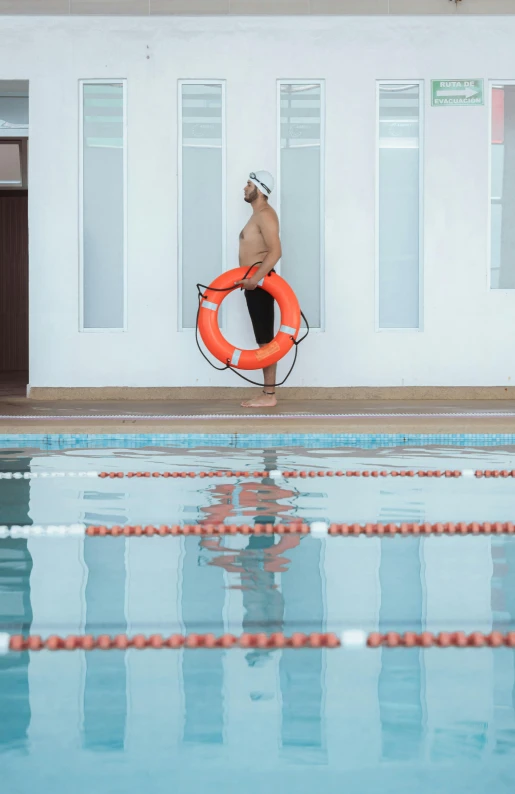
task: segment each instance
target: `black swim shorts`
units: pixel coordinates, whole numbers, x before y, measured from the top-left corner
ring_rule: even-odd
[[[245,290],[245,295],[250,316],[257,344],[262,345],[266,344],[272,341],[274,337],[274,299],[270,293],[260,287],[257,287],[253,290]]]

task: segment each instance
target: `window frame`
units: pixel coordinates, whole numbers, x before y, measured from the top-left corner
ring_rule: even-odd
[[[424,167],[425,149],[425,108],[426,96],[424,79],[394,79],[376,79],[375,112],[375,134],[374,138],[375,152],[375,222],[374,226],[375,248],[375,333],[424,333],[424,274],[425,270],[424,253],[424,229],[425,225],[424,182],[425,171]],[[380,263],[379,214],[380,172],[380,90],[383,85],[403,86],[417,85],[419,89],[419,167],[418,171],[419,183],[419,230],[418,263],[419,286],[418,293],[418,313],[419,323],[417,328],[390,327],[386,328],[380,326],[380,302],[379,285]]]
[[[492,159],[493,105],[493,91],[494,87],[515,85],[515,79],[488,79],[488,96],[486,104],[488,115],[488,185],[487,208],[487,260],[486,287],[489,294],[510,294],[515,295],[515,288],[493,288],[492,285],[492,180]]]
[[[182,333],[195,333],[195,328],[187,328],[183,326],[183,199],[182,191],[183,167],[182,151],[183,143],[182,89],[184,85],[215,85],[221,87],[221,96],[222,110],[221,114],[222,134],[221,138],[222,160],[221,198],[222,204],[221,220],[222,256],[222,274],[228,270],[227,263],[227,134],[226,129],[227,101],[226,80],[217,78],[179,78],[177,82],[177,332]],[[223,328],[223,321],[224,311],[222,306],[219,311],[219,326]]]
[[[128,100],[128,78],[82,78],[78,80],[79,103],[79,125],[78,154],[79,170],[78,187],[79,233],[78,237],[79,263],[79,333],[126,333],[128,329]],[[124,221],[123,240],[123,324],[120,328],[96,328],[84,327],[84,89],[85,85],[121,85],[123,90],[123,217]]]
[[[281,85],[320,85],[320,241],[319,245],[320,255],[320,327],[310,326],[310,334],[325,333],[326,329],[326,268],[325,255],[326,251],[325,234],[325,186],[326,182],[325,169],[326,137],[326,87],[324,78],[301,79],[297,78],[278,78],[276,85],[276,119],[277,141],[276,185],[277,199],[277,214],[281,225]],[[279,260],[276,272],[281,273],[281,260]]]

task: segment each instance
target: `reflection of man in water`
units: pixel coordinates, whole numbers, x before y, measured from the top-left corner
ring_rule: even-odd
[[[274,536],[252,535],[245,549],[235,550],[222,545],[220,538],[206,538],[201,540],[201,547],[212,551],[223,552],[209,561],[210,565],[222,567],[229,573],[240,574],[241,584],[230,585],[230,589],[242,589],[244,607],[243,630],[250,633],[261,632],[271,633],[284,631],[284,599],[275,582],[275,573],[288,571],[289,559],[280,555],[286,551],[299,545],[300,535],[283,536],[276,544]],[[252,650],[245,656],[249,665],[262,665],[269,657],[269,651]]]
[[[285,535],[276,543],[277,537],[269,535],[250,535],[244,549],[230,547],[230,541],[223,541],[219,538],[202,538],[200,546],[208,552],[218,552],[216,556],[208,558],[208,565],[221,567],[231,574],[239,574],[241,583],[230,585],[230,589],[242,589],[244,609],[243,628],[245,632],[280,632],[284,630],[284,597],[275,582],[275,574],[287,571],[290,560],[281,554],[300,545],[300,535]],[[241,482],[225,484],[216,484],[208,490],[215,503],[200,509],[205,517],[198,523],[205,524],[222,523],[241,519],[256,524],[269,524],[291,520],[298,491],[278,486],[272,478],[266,477],[257,482],[245,480]],[[248,665],[262,665],[270,656],[269,651],[253,650],[246,654]],[[265,469],[274,470],[278,468],[278,457],[275,450],[265,450],[263,462]]]
[[[298,545],[299,536],[285,536],[276,544],[274,536],[251,535],[245,549],[235,549],[221,544],[220,538],[206,539],[201,540],[201,548],[222,553],[208,561],[209,565],[222,567],[229,573],[240,574],[241,584],[230,585],[230,589],[241,589],[243,594],[244,615],[243,622],[244,631],[269,633],[282,631],[284,623],[284,599],[275,582],[275,573],[286,571],[289,560],[280,556],[283,551]],[[236,484],[217,484],[208,491],[217,502],[201,509],[207,517],[199,523],[222,523],[240,516],[253,523],[270,524],[287,519],[293,510],[291,504],[284,504],[284,500],[293,498],[297,494],[292,490],[280,487],[270,478],[265,478],[259,482],[244,481]],[[254,650],[245,655],[249,665],[263,664],[269,656],[268,651]]]

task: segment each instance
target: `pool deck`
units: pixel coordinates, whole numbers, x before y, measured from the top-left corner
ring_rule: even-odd
[[[116,433],[192,433],[213,434],[228,433],[241,434],[284,433],[335,434],[353,433],[480,434],[515,434],[515,400],[368,400],[284,399],[273,409],[252,410],[240,408],[239,398],[180,400],[31,400],[20,394],[0,390],[0,434],[61,433],[95,434]]]

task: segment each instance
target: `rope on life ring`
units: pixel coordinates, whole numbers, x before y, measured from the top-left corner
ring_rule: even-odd
[[[209,364],[218,371],[231,370],[242,379],[254,385],[265,386],[241,374],[238,369],[251,370],[260,369],[273,364],[280,360],[294,347],[294,360],[285,378],[280,382],[267,385],[275,387],[284,384],[293,370],[297,359],[298,346],[309,334],[309,324],[292,289],[284,279],[274,272],[264,277],[259,285],[273,296],[279,306],[281,317],[281,324],[275,337],[269,344],[252,349],[240,349],[228,342],[222,334],[218,322],[219,309],[225,297],[233,291],[239,288],[234,282],[246,278],[261,263],[257,263],[249,268],[239,267],[221,274],[208,286],[198,283],[197,287],[199,304],[196,319],[195,337],[198,349]],[[199,334],[210,353],[225,366],[218,367],[206,356],[199,343]],[[304,321],[307,330],[302,337],[298,338],[301,326],[301,317]]]

